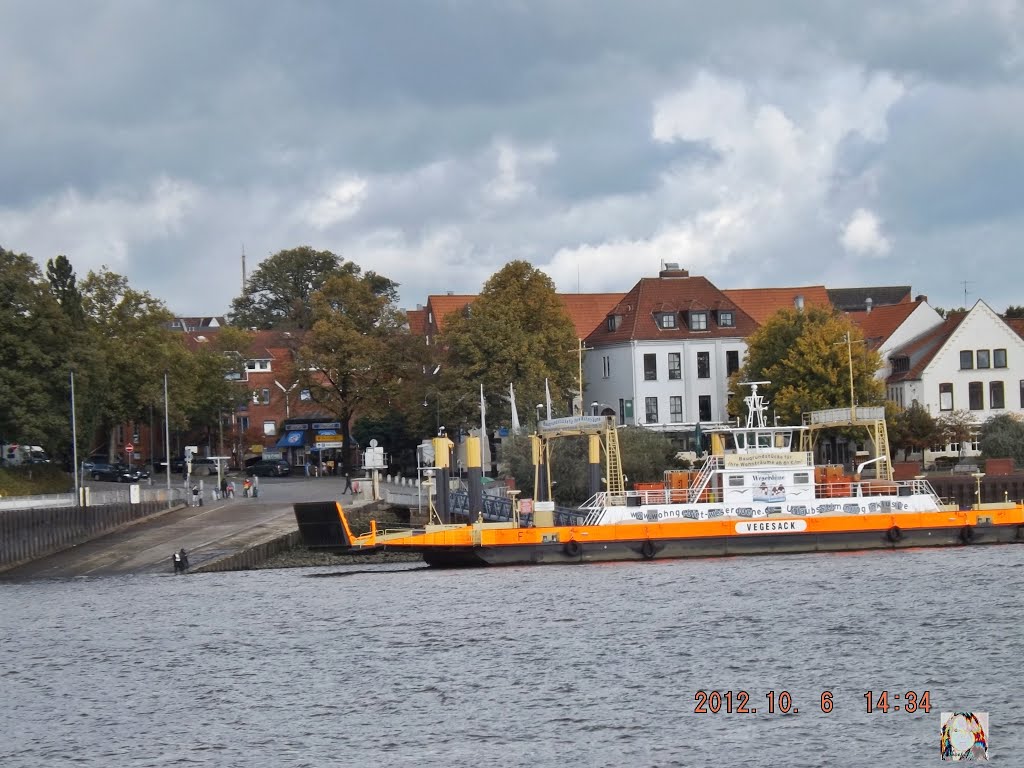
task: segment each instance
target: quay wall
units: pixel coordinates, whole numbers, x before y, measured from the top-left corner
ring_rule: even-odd
[[[149,501],[136,504],[123,503],[84,507],[79,506],[46,508],[0,509],[0,572],[81,544],[110,532],[124,525],[183,506],[179,503],[169,506],[167,501]]]

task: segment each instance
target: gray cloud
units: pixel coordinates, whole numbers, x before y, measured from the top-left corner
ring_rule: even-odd
[[[681,262],[725,287],[823,282],[835,286],[880,282],[907,282],[943,306],[964,303],[956,280],[974,279],[973,293],[998,308],[1023,301],[1016,292],[1024,273],[1012,250],[1024,224],[1021,205],[1024,18],[1011,0],[838,4],[804,0],[778,9],[754,0],[719,3],[588,3],[572,0],[275,3],[271,2],[41,2],[0,5],[0,104],[0,245],[45,259],[65,252],[80,274],[106,263],[183,313],[222,313],[238,290],[243,242],[250,266],[277,250],[303,244],[330,249],[397,280],[409,307],[436,291],[473,292],[510,258],[528,258],[549,271],[563,290],[624,290],[667,260]],[[957,279],[967,263],[988,265]]]

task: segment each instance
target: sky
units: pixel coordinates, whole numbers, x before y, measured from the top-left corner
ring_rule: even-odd
[[[163,301],[177,315],[222,315],[241,291],[243,250],[249,272],[277,251],[303,245],[325,249],[398,282],[402,307],[413,308],[433,293],[476,293],[506,262],[523,258],[546,272],[562,292],[624,292],[668,262],[709,278],[718,288],[904,285],[946,309],[984,300],[997,311],[1024,303],[1024,8],[1018,0],[787,1],[585,0],[303,0],[291,4],[264,0],[7,0],[0,5],[0,246],[45,261],[67,255],[80,278],[104,265]]]

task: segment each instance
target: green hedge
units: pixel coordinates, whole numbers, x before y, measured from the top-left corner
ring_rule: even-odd
[[[33,465],[29,466],[9,467],[0,468],[0,497],[63,493],[73,491],[74,481],[72,477],[61,469],[52,465]]]

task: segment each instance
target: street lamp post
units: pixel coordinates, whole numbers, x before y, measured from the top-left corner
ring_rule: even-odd
[[[290,419],[290,392],[294,390],[298,386],[299,382],[297,381],[287,388],[275,379],[274,384],[284,393],[286,401],[286,419]]]
[[[165,461],[167,498],[168,506],[171,502],[170,494],[171,488],[171,465],[170,448],[169,425],[168,381],[168,370],[164,371],[164,395],[165,417]]]
[[[74,381],[74,369],[70,369],[70,389],[71,409],[72,443],[74,475],[75,480],[74,484],[76,500],[76,506],[81,504],[81,496],[79,475],[80,469],[78,465],[77,442],[77,434]]]

